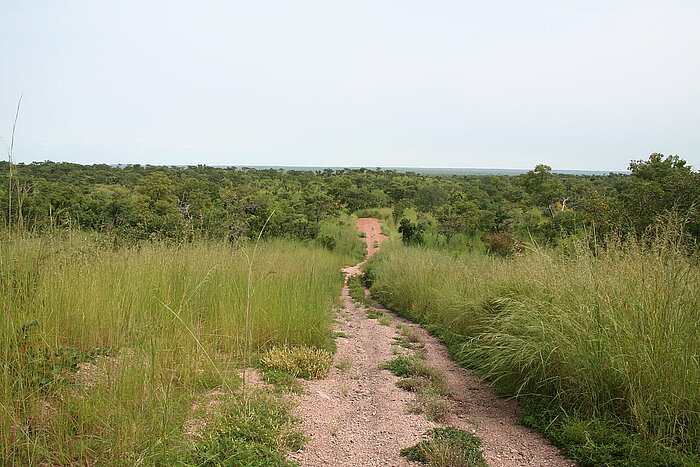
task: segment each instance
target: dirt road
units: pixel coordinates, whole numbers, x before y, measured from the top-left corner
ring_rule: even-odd
[[[445,372],[453,396],[449,399],[450,414],[446,424],[472,431],[483,440],[483,454],[491,466],[576,466],[574,462],[566,459],[544,438],[517,423],[517,407],[513,402],[496,397],[483,382],[451,361],[444,346],[418,326],[385,311],[393,319],[389,327],[367,318],[363,306],[356,305],[348,294],[347,278],[360,273],[363,262],[345,269],[346,281],[342,293],[342,309],[337,311],[338,322],[336,330],[346,336],[337,338],[336,365],[326,379],[306,382],[307,393],[301,396],[297,414],[302,420],[302,428],[308,439],[305,450],[292,456],[304,466],[401,466],[414,465],[398,455],[401,449],[413,445],[422,439],[427,430],[441,425],[428,421],[423,414],[409,413],[408,405],[415,402],[415,394],[396,388],[398,378],[386,370],[379,369],[379,365],[395,357],[395,340],[398,325],[411,326],[425,339],[426,363]],[[377,251],[385,239],[378,219],[362,218],[357,221],[358,230],[364,233],[369,257]]]

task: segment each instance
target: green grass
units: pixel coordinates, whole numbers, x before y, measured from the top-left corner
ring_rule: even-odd
[[[402,455],[411,461],[424,463],[436,467],[485,467],[487,464],[480,452],[481,440],[470,432],[451,427],[433,429],[427,433],[428,438],[411,447],[400,450]]]
[[[410,412],[424,413],[429,420],[436,422],[445,422],[449,414],[449,405],[445,397],[450,394],[444,373],[427,365],[419,356],[400,356],[381,365],[380,369],[385,369],[402,378],[395,384],[400,388],[417,394],[416,403],[410,407]]]
[[[392,320],[390,316],[385,313],[382,313],[378,318],[379,325],[380,324],[384,326],[389,326],[392,322]]]
[[[366,309],[365,314],[368,319],[375,319],[380,320],[384,318],[389,318],[388,315],[381,310],[376,308],[371,307]]]
[[[348,265],[355,264],[363,259],[366,253],[366,245],[358,236],[356,228],[356,217],[341,213],[338,218],[331,218],[320,221],[319,238],[323,238],[325,236],[333,238],[335,242],[334,252],[342,256],[344,264]]]
[[[425,341],[416,330],[409,326],[405,325],[399,325],[398,330],[403,340],[411,344],[415,348],[423,348],[425,345]]]
[[[286,371],[274,368],[265,367],[263,366],[261,370],[261,376],[263,381],[274,386],[275,390],[279,392],[288,393],[300,394],[304,393],[304,389],[295,375]]]
[[[349,293],[353,300],[357,302],[364,302],[365,298],[365,288],[361,276],[351,276],[348,280]]]
[[[402,388],[411,390],[407,386],[418,388],[429,385],[438,393],[445,395],[449,393],[444,374],[438,370],[429,366],[420,358],[416,356],[400,356],[381,365],[380,368],[391,371],[395,375],[408,380],[402,384],[401,380],[398,384]],[[422,379],[423,383],[417,381]]]
[[[264,353],[260,360],[261,364],[267,368],[280,370],[291,374],[295,377],[306,379],[317,379],[324,378],[328,373],[333,361],[333,354],[326,350],[310,347],[301,347],[275,346]]]
[[[184,430],[193,402],[208,390],[239,393],[239,369],[273,346],[306,347],[334,351],[333,308],[343,280],[339,268],[350,260],[348,255],[311,245],[279,240],[260,244],[253,265],[248,335],[245,331],[248,266],[246,255],[253,256],[253,246],[244,251],[223,243],[200,243],[173,245],[144,243],[130,248],[116,248],[101,239],[71,232],[44,236],[4,237],[0,242],[0,343],[0,458],[17,465],[92,463],[102,465],[154,465],[189,449]]]
[[[344,372],[348,370],[352,367],[352,360],[347,357],[344,357],[334,366]]]
[[[289,404],[282,399],[260,392],[253,395],[247,400],[239,399],[232,404],[216,427],[210,430],[203,441],[199,442],[191,454],[181,457],[174,463],[191,466],[239,466],[262,467],[284,467],[298,465],[286,459],[286,454],[291,451],[297,451],[303,447],[304,438],[301,433],[295,430],[295,421],[290,415]]]
[[[368,307],[365,312],[366,317],[369,319],[374,319],[378,320],[379,324],[386,326],[388,326],[392,323],[392,319],[388,314],[381,310],[376,308],[371,307],[367,304],[368,300],[365,300],[365,306],[369,306]]]
[[[599,439],[597,432],[617,433],[609,443],[623,447],[606,449],[618,465],[664,465],[659,458],[671,465],[692,465],[700,461],[700,323],[700,274],[693,258],[688,258],[671,236],[655,243],[613,242],[596,257],[586,244],[573,245],[565,252],[535,250],[509,260],[473,254],[457,258],[436,251],[392,245],[377,256],[369,265],[373,296],[404,316],[422,324],[446,343],[457,360],[492,381],[500,393],[543,401],[550,418],[533,423],[532,418],[544,412],[541,404],[528,412],[530,424],[544,431],[586,466],[598,463],[585,448],[586,439]],[[588,435],[581,435],[581,426],[588,426]]]
[[[408,342],[405,338],[401,337],[394,337],[393,340],[392,345],[395,345],[404,348],[413,350],[414,348],[414,344],[410,342]]]

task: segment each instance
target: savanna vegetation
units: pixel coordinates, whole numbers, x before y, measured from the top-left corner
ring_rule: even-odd
[[[201,241],[174,246],[158,242],[115,248],[110,241],[76,231],[52,235],[13,237],[3,241],[0,259],[3,285],[0,359],[3,363],[0,396],[3,413],[0,437],[3,458],[17,465],[44,463],[63,465],[82,462],[109,465],[157,464],[177,461],[186,463],[200,445],[193,442],[201,433],[193,429],[200,417],[207,418],[207,406],[225,405],[242,417],[240,403],[259,404],[270,397],[241,398],[244,368],[255,364],[257,356],[269,348],[305,348],[316,352],[333,351],[332,308],[342,284],[339,268],[353,258],[321,247],[279,240],[233,248],[226,243]],[[216,402],[201,401],[212,396]]]
[[[405,219],[399,226],[405,241],[389,243],[372,261],[365,277],[376,299],[430,330],[448,345],[454,358],[492,382],[503,395],[518,397],[526,408],[523,422],[543,432],[583,465],[700,465],[700,325],[700,301],[695,226],[698,219],[690,189],[682,182],[674,189],[671,179],[697,184],[697,177],[680,161],[652,156],[649,161],[633,163],[627,185],[638,193],[620,193],[617,210],[637,202],[638,217],[631,211],[614,226],[599,230],[596,223],[561,234],[551,243],[533,235],[530,239],[495,232],[481,236],[483,248],[459,253],[449,248],[437,248],[425,239],[436,236],[434,225],[406,231],[406,224],[415,228],[418,224]]]
[[[103,232],[118,242],[164,240],[173,243],[205,239],[235,241],[256,236],[265,225],[264,238],[324,239],[320,221],[346,212],[385,207],[391,208],[395,224],[406,218],[404,229],[415,229],[415,242],[459,250],[481,248],[483,233],[553,244],[566,236],[594,226],[598,237],[613,231],[642,232],[654,224],[658,216],[670,208],[688,216],[686,230],[694,237],[700,236],[700,224],[693,210],[700,193],[699,176],[679,157],[654,154],[647,160],[631,162],[631,175],[616,174],[583,176],[554,174],[547,165],[538,165],[533,171],[517,176],[434,176],[383,170],[353,169],[313,171],[195,167],[81,165],[49,162],[13,165],[0,163],[3,190],[0,194],[0,221],[37,233],[54,227]],[[403,213],[413,210],[419,214],[413,219]]]
[[[648,244],[631,239],[609,244],[596,255],[584,240],[572,245],[567,253],[538,248],[509,258],[480,255],[453,256],[440,251],[395,245],[387,247],[372,263],[368,273],[374,296],[405,316],[424,325],[448,344],[455,359],[488,379],[505,395],[518,396],[529,406],[526,422],[548,433],[585,465],[691,465],[699,460],[691,455],[700,449],[700,294],[700,276],[695,259],[676,243],[675,231]]]
[[[0,455],[9,464],[195,465],[288,465],[285,454],[303,443],[279,391],[255,389],[244,382],[252,365],[280,390],[299,390],[294,378],[324,376],[334,344],[332,309],[342,284],[340,266],[357,262],[365,251],[354,229],[354,216],[379,216],[392,240],[370,264],[366,277],[376,298],[440,336],[462,364],[476,369],[505,394],[519,396],[526,407],[525,422],[545,433],[587,465],[691,465],[698,462],[700,395],[698,272],[695,242],[700,234],[700,217],[694,209],[700,195],[700,176],[680,159],[654,154],[647,160],[631,162],[631,175],[580,176],[555,174],[544,164],[521,176],[435,176],[380,170],[279,171],[229,168],[83,165],[62,163],[0,164],[4,189],[0,195],[0,218],[3,224],[0,259],[1,298]]]

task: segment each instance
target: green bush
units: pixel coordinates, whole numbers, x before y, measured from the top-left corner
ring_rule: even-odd
[[[333,250],[337,247],[337,242],[335,238],[329,235],[322,235],[318,237],[318,239],[319,243],[325,248],[332,251]]]

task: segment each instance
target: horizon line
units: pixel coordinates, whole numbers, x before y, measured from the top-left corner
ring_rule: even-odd
[[[228,164],[194,163],[180,163],[108,162],[95,162],[89,163],[68,161],[66,160],[58,161],[47,159],[42,161],[34,160],[30,162],[20,161],[15,162],[15,165],[22,164],[43,163],[47,162],[60,163],[68,163],[88,166],[89,165],[130,166],[138,165],[147,166],[182,167],[194,167],[198,166],[221,167],[250,168],[293,168],[316,169],[368,169],[372,170],[379,169],[383,170],[400,169],[406,170],[410,169],[433,170],[486,170],[529,171],[534,169],[534,167],[530,168],[514,167],[498,167],[432,166],[409,166],[355,165],[319,165],[301,164],[297,165],[291,164],[287,165],[277,164],[238,164],[234,163]],[[580,168],[570,168],[552,167],[553,172],[561,171],[584,172],[617,173],[630,173],[629,169],[602,169]]]

